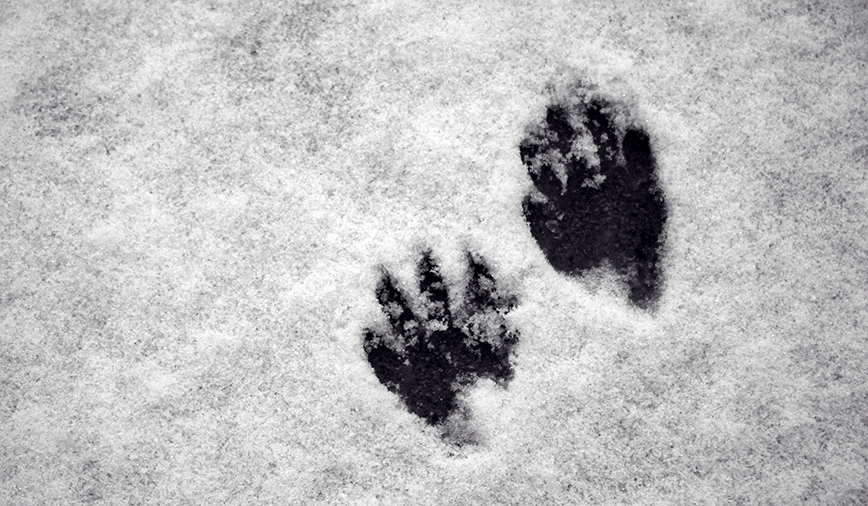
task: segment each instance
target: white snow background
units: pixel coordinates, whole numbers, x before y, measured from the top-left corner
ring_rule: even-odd
[[[387,504],[437,505],[542,504],[867,504],[868,498],[868,369],[866,195],[868,191],[868,3],[853,1],[385,2],[176,1],[0,1],[0,504]],[[617,290],[562,277],[549,267],[523,220],[520,201],[532,188],[517,151],[526,127],[543,116],[550,90],[580,77],[629,105],[651,134],[669,204],[665,290],[656,314],[631,309]],[[522,335],[515,357],[516,377],[506,390],[483,381],[468,396],[481,444],[459,448],[449,446],[377,381],[361,350],[362,329],[384,319],[373,294],[381,265],[412,289],[419,252],[428,246],[441,261],[454,298],[460,298],[466,249],[483,254],[498,280],[520,297],[509,319]]]

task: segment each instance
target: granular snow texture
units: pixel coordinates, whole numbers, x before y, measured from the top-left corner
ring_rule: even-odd
[[[340,2],[134,1],[68,2],[0,2],[0,503],[12,505],[145,504],[527,505],[532,504],[868,504],[868,211],[868,5],[856,1],[572,2]],[[629,149],[601,157],[599,145],[641,130],[653,155],[664,226],[658,239],[600,239],[601,226],[591,237],[607,247],[564,270],[554,267],[528,222],[524,202],[544,202],[520,149],[554,104],[574,101],[577,82],[615,104],[606,136],[575,117],[562,151],[562,184],[579,165],[610,164],[582,180],[581,188],[604,188],[618,167],[643,166]],[[376,372],[364,337],[368,328],[408,363],[455,367],[438,378],[449,409],[410,409],[418,395],[408,373]],[[445,325],[428,351],[414,347],[413,333],[388,334],[394,299],[377,300],[386,272],[414,312]],[[484,259],[493,285],[512,299],[483,311],[468,303],[469,258]],[[470,311],[452,324],[423,307],[434,298]],[[418,262],[430,251],[442,279],[419,286]],[[656,276],[640,282],[641,258],[660,249]],[[448,357],[437,339],[449,337],[467,345]],[[557,215],[537,223],[561,238]],[[633,253],[614,253],[611,245],[629,243]]]

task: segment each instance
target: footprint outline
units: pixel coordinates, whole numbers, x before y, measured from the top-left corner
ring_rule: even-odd
[[[587,89],[577,87],[571,100],[555,100],[548,105],[543,121],[531,126],[519,145],[519,155],[536,189],[526,196],[522,203],[523,213],[532,235],[549,263],[556,271],[577,278],[595,269],[609,267],[626,281],[630,303],[640,308],[652,310],[662,294],[663,276],[661,266],[668,211],[663,191],[658,180],[658,167],[650,137],[642,126],[630,121],[625,106]],[[590,145],[594,147],[591,152],[581,147]]]
[[[482,256],[466,252],[468,279],[459,303],[454,308],[449,299],[448,288],[431,250],[424,250],[416,268],[420,295],[416,310],[396,278],[383,267],[375,292],[380,307],[388,322],[388,330],[383,331],[368,327],[363,332],[363,348],[368,361],[380,383],[399,396],[407,409],[430,425],[441,426],[460,411],[462,394],[480,379],[488,378],[505,389],[515,374],[511,359],[520,336],[504,317],[517,303],[516,297],[499,286]]]

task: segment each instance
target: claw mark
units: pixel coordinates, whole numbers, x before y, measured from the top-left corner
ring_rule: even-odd
[[[515,374],[509,361],[512,349],[518,342],[519,334],[507,324],[504,315],[517,304],[515,297],[499,289],[488,267],[481,258],[468,253],[469,279],[462,304],[455,312],[450,307],[447,286],[430,251],[425,251],[417,266],[420,294],[418,313],[413,310],[406,296],[389,273],[384,270],[376,289],[376,296],[388,320],[391,333],[387,336],[370,329],[364,331],[363,346],[377,379],[390,390],[400,396],[410,412],[424,419],[431,425],[442,425],[458,408],[460,392],[480,378],[489,378],[505,387]]]
[[[524,214],[533,235],[552,267],[561,273],[576,276],[606,263],[627,279],[630,302],[639,307],[648,308],[659,298],[661,287],[660,257],[667,212],[663,194],[657,183],[656,162],[647,132],[635,125],[619,126],[616,120],[619,110],[617,105],[600,97],[586,97],[568,104],[554,104],[549,107],[544,122],[531,128],[519,147],[519,154],[539,194],[526,196],[523,204]]]

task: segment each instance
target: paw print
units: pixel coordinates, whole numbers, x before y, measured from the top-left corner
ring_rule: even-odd
[[[527,196],[523,204],[524,214],[533,235],[552,267],[563,274],[577,276],[589,270],[607,265],[626,278],[630,301],[638,307],[647,308],[657,300],[661,291],[660,252],[667,213],[663,194],[657,183],[656,162],[647,133],[642,128],[626,124],[625,114],[613,103],[603,98],[579,95],[578,100],[548,106],[545,120],[531,129],[519,148],[521,158],[538,192]]]
[[[513,370],[509,361],[512,348],[517,344],[519,334],[507,324],[504,316],[516,303],[515,297],[500,290],[482,258],[467,253],[469,279],[461,304],[456,308],[451,308],[446,284],[430,251],[423,253],[417,266],[420,296],[417,304],[411,305],[407,296],[390,273],[384,270],[376,290],[377,299],[388,320],[389,330],[385,332],[369,329],[364,330],[364,350],[376,376],[389,390],[399,395],[409,411],[432,425],[442,425],[458,407],[458,395],[464,389],[473,385],[480,378],[488,378],[504,386],[513,378]]]

